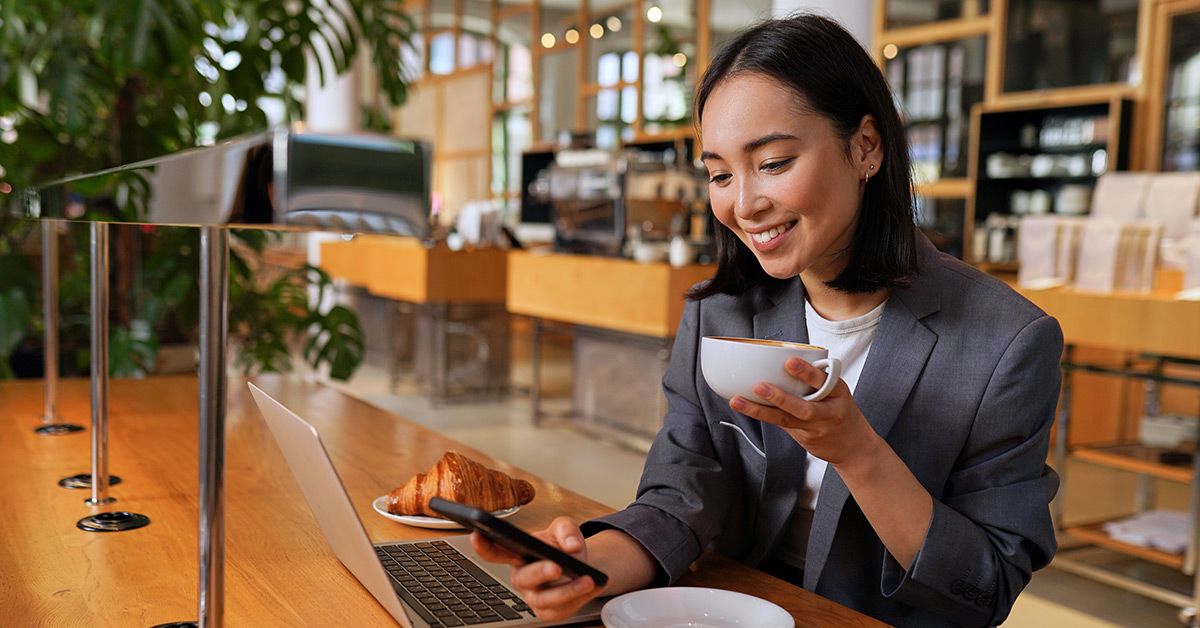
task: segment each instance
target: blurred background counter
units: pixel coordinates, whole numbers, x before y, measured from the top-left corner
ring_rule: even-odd
[[[497,247],[452,251],[443,244],[429,247],[416,238],[360,236],[351,240],[334,240],[321,243],[321,266],[333,277],[351,286],[341,297],[362,303],[374,296],[373,304],[361,303],[358,309],[368,324],[393,330],[380,336],[392,341],[374,349],[386,351],[393,389],[407,376],[412,376],[423,393],[436,400],[473,399],[503,395],[508,391],[510,356],[509,318],[505,306],[507,252]]]

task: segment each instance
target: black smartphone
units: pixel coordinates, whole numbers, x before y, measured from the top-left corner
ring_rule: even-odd
[[[547,544],[517,527],[481,509],[443,499],[439,497],[433,497],[428,504],[432,510],[471,529],[479,532],[496,544],[520,556],[528,562],[548,560],[558,564],[566,575],[573,578],[585,575],[590,576],[598,588],[606,585],[608,579],[607,575],[591,566]]]

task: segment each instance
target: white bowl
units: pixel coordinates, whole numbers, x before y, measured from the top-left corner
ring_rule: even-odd
[[[792,628],[796,625],[790,614],[775,604],[753,596],[719,589],[688,587],[669,587],[636,591],[616,597],[606,603],[601,612],[601,620],[607,628]]]

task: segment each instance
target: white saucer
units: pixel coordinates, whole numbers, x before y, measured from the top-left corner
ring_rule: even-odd
[[[602,607],[601,618],[605,627],[612,628],[740,628],[744,627],[767,628],[794,628],[795,621],[784,609],[768,601],[745,594],[716,589],[692,587],[666,587],[632,592],[613,598]]]
[[[416,527],[436,529],[464,529],[461,525],[454,521],[447,519],[424,516],[396,515],[388,512],[386,507],[387,495],[383,495],[375,499],[372,503],[373,509],[382,516],[393,521]],[[512,508],[495,511],[491,514],[502,519],[509,517],[519,511],[522,506],[517,506]]]

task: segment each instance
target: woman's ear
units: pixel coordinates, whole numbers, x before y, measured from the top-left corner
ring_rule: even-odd
[[[862,119],[858,128],[854,133],[851,139],[852,148],[855,159],[854,165],[860,170],[860,175],[872,176],[881,171],[884,155],[881,136],[877,119],[872,114],[867,114]]]

